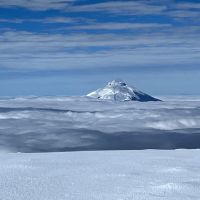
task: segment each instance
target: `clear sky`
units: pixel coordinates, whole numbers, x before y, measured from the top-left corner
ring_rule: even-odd
[[[200,94],[200,0],[111,0],[7,0],[0,0],[0,96],[41,95],[83,95],[106,84],[106,82],[116,78],[121,78],[126,82],[148,93],[156,95],[163,95]]]

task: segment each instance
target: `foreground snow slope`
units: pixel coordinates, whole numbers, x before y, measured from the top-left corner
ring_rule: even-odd
[[[143,150],[141,151],[118,151],[96,152],[49,153],[39,154],[0,154],[0,199],[3,200],[134,200],[200,200],[200,150],[173,150],[169,151],[151,150]]]

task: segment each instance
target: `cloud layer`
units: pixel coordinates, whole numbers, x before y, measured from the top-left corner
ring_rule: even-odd
[[[38,98],[26,98],[0,99],[0,149],[7,151],[34,152],[57,151],[87,150],[110,149],[144,149],[148,148],[161,149],[186,148],[200,148],[199,144],[200,138],[199,132],[200,128],[200,116],[199,99],[186,101],[174,100],[162,102],[143,103],[137,102],[118,103],[98,101],[82,97],[78,98],[64,97],[42,97]]]
[[[64,69],[96,67],[121,66],[130,66],[147,65],[172,64],[176,65],[179,64],[197,65],[199,60],[199,43],[196,39],[196,26],[190,33],[184,32],[178,32],[182,30],[177,28],[176,32],[169,30],[163,33],[153,33],[147,34],[143,33],[136,35],[132,35],[128,34],[120,35],[113,33],[97,34],[69,34],[66,36],[62,34],[54,34],[23,32],[15,32],[11,31],[1,34],[0,39],[1,43],[0,52],[1,66],[18,69]],[[115,25],[112,29],[130,28],[135,28],[139,27],[143,29],[147,27],[162,27],[161,25],[153,24],[113,24]],[[93,28],[109,29],[110,24],[104,25],[98,27],[94,26]],[[79,27],[79,29],[85,28],[86,29],[90,27]],[[167,32],[171,33],[169,37]],[[93,49],[97,49],[94,52]]]
[[[1,44],[0,51],[0,68],[24,70],[35,69],[75,69],[96,67],[131,66],[153,66],[158,65],[161,69],[169,65],[188,65],[188,70],[191,66],[198,66],[200,53],[198,39],[200,34],[198,15],[199,17],[199,4],[195,3],[181,2],[177,3],[170,1],[107,1],[89,2],[74,0],[57,1],[53,0],[37,1],[16,0],[6,1],[2,0],[0,3],[1,10],[7,9],[5,14],[0,17],[1,27],[0,40]],[[24,14],[13,17],[12,12],[22,12],[24,8],[31,16],[27,18]]]

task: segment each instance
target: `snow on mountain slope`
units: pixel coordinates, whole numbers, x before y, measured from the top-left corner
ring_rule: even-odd
[[[3,200],[200,200],[200,150],[173,150],[169,151],[149,150],[141,151],[109,151],[57,153],[29,154],[16,153],[14,154],[0,153],[0,199]]]
[[[87,95],[89,97],[100,99],[108,100],[121,101],[140,101],[144,102],[149,101],[159,101],[159,99],[157,99],[149,95],[144,93],[133,87],[128,86],[125,82],[117,80],[112,80],[114,81],[109,82],[104,88],[96,90],[97,91],[92,92]]]

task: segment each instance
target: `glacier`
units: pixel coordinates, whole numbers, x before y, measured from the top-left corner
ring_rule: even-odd
[[[19,153],[0,153],[0,199],[3,200],[93,200],[162,200],[199,200],[200,194],[200,150],[167,150],[163,151],[157,150],[142,150],[140,151],[112,151],[76,152],[27,154]]]

